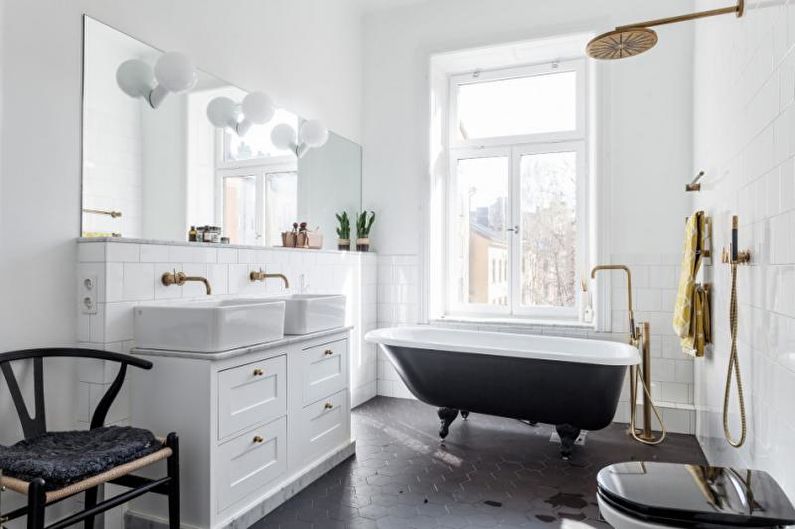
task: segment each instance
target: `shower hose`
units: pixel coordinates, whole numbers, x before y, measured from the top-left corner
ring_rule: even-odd
[[[737,328],[738,324],[737,305],[737,264],[732,262],[731,269],[730,327],[731,339],[731,347],[724,395],[723,412],[723,425],[725,438],[732,447],[739,448],[745,443],[747,427],[743,387],[737,350]],[[737,386],[738,402],[740,414],[741,430],[739,440],[733,437],[729,427],[729,404],[733,373]]]

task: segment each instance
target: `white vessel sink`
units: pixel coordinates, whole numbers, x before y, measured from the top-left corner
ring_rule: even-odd
[[[320,331],[343,327],[345,323],[346,313],[346,297],[342,295],[297,294],[276,298],[286,302],[285,323],[285,335],[302,335]]]
[[[285,301],[273,299],[227,299],[166,304],[139,305],[135,309],[135,331],[136,347],[143,348],[177,351],[213,353],[278,340],[284,338]]]

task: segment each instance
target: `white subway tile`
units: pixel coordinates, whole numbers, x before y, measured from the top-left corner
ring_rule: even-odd
[[[126,243],[110,242],[106,244],[106,258],[107,262],[138,262],[140,257],[140,245],[133,243]]]
[[[122,300],[127,301],[133,301],[150,300],[154,298],[154,286],[153,281],[154,265],[150,263],[125,263],[123,267],[123,279]]]
[[[78,261],[82,263],[93,262],[105,262],[105,255],[106,243],[94,242],[82,242],[78,244]]]
[[[163,262],[168,260],[169,250],[169,246],[165,245],[151,244],[142,244],[140,247],[140,262],[152,263],[159,262]]]

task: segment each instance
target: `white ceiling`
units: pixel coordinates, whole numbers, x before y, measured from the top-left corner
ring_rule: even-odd
[[[364,12],[370,12],[384,10],[429,2],[431,0],[356,0]]]

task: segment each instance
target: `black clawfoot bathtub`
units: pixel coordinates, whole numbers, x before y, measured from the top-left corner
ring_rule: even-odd
[[[427,326],[373,330],[364,337],[367,341],[380,344],[408,388],[419,400],[439,408],[440,435],[444,440],[459,412],[465,417],[472,412],[555,425],[561,440],[561,455],[567,459],[581,430],[599,430],[609,425],[614,417],[627,367],[639,363],[639,352],[629,345],[607,341],[447,329]]]

